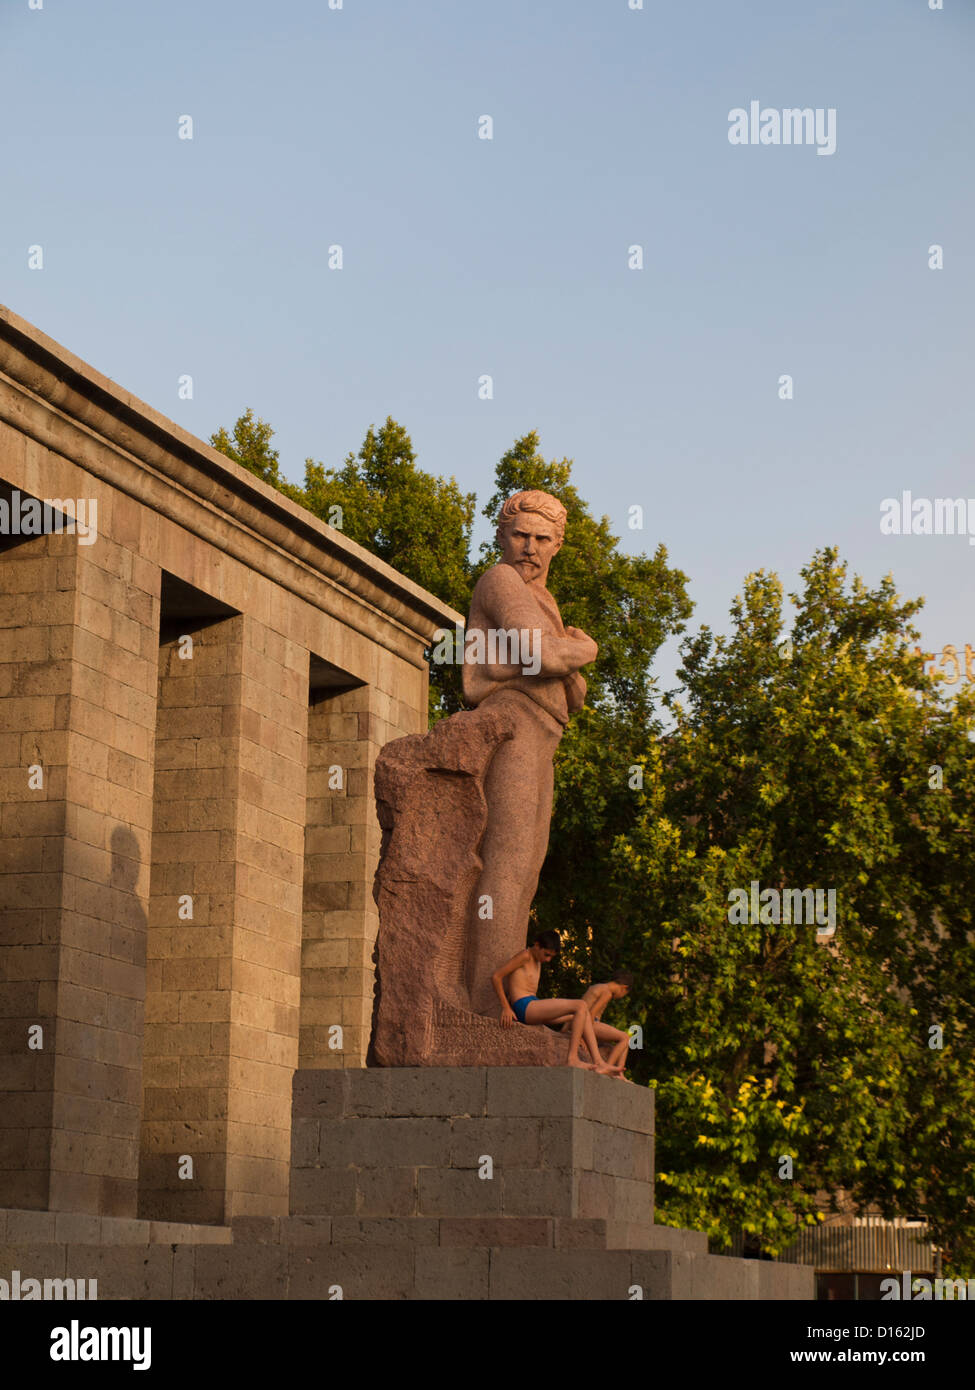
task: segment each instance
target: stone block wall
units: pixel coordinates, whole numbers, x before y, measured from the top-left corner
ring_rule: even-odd
[[[308,756],[299,1067],[304,1068],[364,1068],[371,1034],[375,970],[373,955],[378,929],[378,913],[371,893],[382,838],[376,816],[373,783],[376,757],[385,743],[425,727],[425,711],[397,696],[402,685],[393,669],[382,664],[375,684],[327,695],[311,705],[308,722]]]
[[[24,538],[0,554],[0,868],[3,872],[0,939],[4,952],[0,999],[0,1202],[133,1216],[136,1206],[141,1073],[160,571],[114,538],[113,530],[129,518],[121,501],[114,511],[104,506],[100,543],[83,547],[67,533]],[[53,468],[51,484],[63,483],[63,468]]]
[[[600,1223],[557,1222],[555,1242],[543,1240],[545,1221],[436,1219],[417,1222],[313,1218],[239,1218],[232,1227],[196,1226],[30,1211],[0,1211],[0,1268],[19,1271],[20,1279],[85,1281],[87,1299],[96,1280],[98,1302],[121,1300],[343,1300],[532,1301],[809,1300],[815,1297],[813,1267],[708,1255],[703,1235],[653,1226],[642,1248],[608,1248],[595,1229]]]
[[[288,1212],[292,1078],[301,1046],[316,1065],[362,1065],[373,1007],[375,916],[370,885],[378,849],[370,771],[384,740],[426,726],[427,674],[424,651],[435,628],[456,626],[458,614],[0,306],[0,501],[49,503],[47,533],[0,532],[0,1185],[0,1207],[195,1223]],[[94,529],[84,537],[66,529],[55,499],[84,503]],[[344,796],[328,800],[315,779],[335,761],[345,766]],[[327,672],[330,691],[320,710],[311,667]],[[346,1035],[336,1053],[326,1026],[336,1022]],[[192,659],[179,655],[180,636],[193,637]],[[303,894],[309,903],[303,963]],[[315,815],[306,821],[306,795],[317,800]]]
[[[378,1068],[355,1072],[298,1071],[294,1083],[291,1207],[294,1216],[378,1218],[553,1218],[608,1221],[615,1227],[649,1227],[653,1220],[653,1094],[648,1090],[572,1068],[496,1068]]]
[[[304,854],[305,731],[307,719],[308,654],[256,621],[241,615],[177,637],[163,645],[160,676],[146,1045],[146,1092],[139,1215],[159,1221],[225,1221],[253,1210],[286,1209],[290,1144],[290,1083],[296,1061],[300,980],[300,901]],[[180,1175],[188,1160],[194,1164],[193,1182]]]

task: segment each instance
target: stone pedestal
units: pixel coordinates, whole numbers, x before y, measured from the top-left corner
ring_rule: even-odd
[[[294,1087],[291,1206],[293,1216],[411,1220],[421,1224],[430,1219],[486,1222],[491,1228],[491,1244],[534,1244],[539,1220],[561,1222],[567,1231],[579,1223],[601,1223],[611,1244],[639,1244],[653,1223],[653,1093],[645,1088],[568,1067],[426,1068],[373,1068],[356,1072],[298,1071]]]

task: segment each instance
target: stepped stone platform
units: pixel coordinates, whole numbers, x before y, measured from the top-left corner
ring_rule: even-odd
[[[606,1300],[812,1300],[815,1280],[810,1267],[709,1255],[705,1235],[653,1224],[653,1093],[647,1089],[570,1068],[425,1068],[297,1071],[294,1077],[290,1216],[239,1216],[225,1226],[196,1226],[35,1211],[0,1211],[0,1277],[98,1279],[98,1299]]]

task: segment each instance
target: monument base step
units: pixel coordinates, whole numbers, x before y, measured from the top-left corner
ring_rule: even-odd
[[[699,1256],[708,1254],[708,1239],[703,1233],[662,1226],[595,1219],[505,1216],[499,1217],[417,1217],[296,1216],[279,1218],[246,1216],[232,1222],[234,1244],[341,1245],[408,1245],[450,1248],[533,1248],[571,1250],[666,1250]]]
[[[450,1223],[442,1223],[441,1243],[295,1241],[287,1225],[276,1242],[234,1238],[233,1243],[146,1243],[136,1244],[8,1243],[0,1247],[0,1295],[5,1298],[55,1298],[66,1301],[351,1300],[551,1301],[556,1300],[810,1300],[815,1297],[813,1268],[709,1255],[679,1248],[638,1250],[467,1244],[474,1228],[461,1232]],[[676,1232],[671,1237],[694,1237],[696,1233]]]

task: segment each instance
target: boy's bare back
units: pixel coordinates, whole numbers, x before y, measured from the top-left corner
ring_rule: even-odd
[[[582,997],[594,1020],[599,1022],[606,1006],[612,997],[612,992],[608,984],[604,983],[595,983],[588,988]]]

